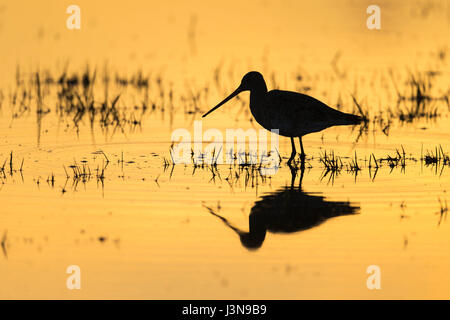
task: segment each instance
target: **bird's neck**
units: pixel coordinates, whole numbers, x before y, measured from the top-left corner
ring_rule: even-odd
[[[250,106],[251,108],[255,108],[260,104],[262,103],[267,92],[267,88],[265,83],[260,83],[262,84],[255,88],[250,91]]]

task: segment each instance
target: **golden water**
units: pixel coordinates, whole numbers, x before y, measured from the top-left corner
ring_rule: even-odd
[[[247,250],[241,243],[237,234],[209,212],[209,206],[241,230],[248,230],[250,209],[261,199],[291,184],[291,171],[284,165],[270,180],[246,183],[244,175],[229,182],[229,165],[219,166],[220,177],[213,178],[210,170],[181,165],[164,167],[164,158],[170,159],[171,132],[178,127],[193,131],[193,122],[237,86],[244,73],[255,68],[265,75],[269,86],[298,91],[310,86],[308,93],[333,106],[341,99],[343,111],[353,112],[352,92],[371,113],[396,107],[396,92],[388,71],[392,69],[403,92],[409,71],[440,71],[434,82],[433,95],[448,93],[450,74],[449,57],[439,58],[439,52],[448,52],[450,9],[449,1],[379,1],[382,18],[381,31],[367,30],[365,9],[372,1],[266,1],[176,1],[169,4],[157,1],[133,1],[125,5],[99,1],[77,1],[82,14],[82,30],[68,30],[65,26],[67,1],[0,1],[1,86],[4,97],[0,119],[0,165],[6,160],[6,176],[0,179],[0,236],[5,238],[0,264],[0,298],[274,299],[323,298],[450,298],[450,223],[440,219],[440,200],[449,199],[449,167],[435,168],[420,162],[421,155],[441,145],[444,151],[450,151],[448,105],[443,101],[435,102],[441,116],[433,120],[420,119],[406,124],[393,119],[387,136],[377,126],[355,142],[358,132],[348,127],[332,128],[303,138],[309,161],[302,183],[304,193],[324,196],[326,201],[347,201],[360,208],[356,214],[333,218],[314,228],[294,233],[268,233],[259,250]],[[172,86],[175,106],[144,113],[141,126],[105,133],[96,123],[91,131],[87,116],[76,130],[70,118],[61,119],[54,111],[55,101],[50,94],[42,104],[52,112],[43,116],[39,131],[34,99],[30,111],[15,119],[8,98],[14,87],[17,66],[25,79],[38,70],[61,74],[67,63],[70,71],[81,73],[87,63],[101,74],[105,69],[130,76],[139,70]],[[203,120],[203,129],[258,128],[247,111],[240,112],[241,103],[248,107],[248,94],[243,93],[240,101],[231,102]],[[362,169],[356,177],[345,169],[332,181],[322,177],[323,167],[318,158],[325,151],[333,151],[348,163],[356,151]],[[69,166],[85,160],[92,170],[106,161],[97,151],[102,150],[110,160],[103,183],[94,178],[84,183],[65,176]],[[367,161],[372,153],[379,159],[394,154],[403,146],[408,157],[407,166],[391,169],[384,163],[374,178],[369,173]],[[121,93],[120,106],[131,115],[133,106],[141,104],[142,93],[112,86],[110,96]],[[182,97],[208,86],[210,92],[198,104],[199,112],[184,114]],[[78,265],[81,269],[81,290],[67,290],[67,266]],[[368,290],[366,268],[377,264],[381,270],[381,290]],[[290,140],[280,137],[280,154],[286,158],[290,152]],[[153,81],[149,93],[156,105],[161,104]],[[214,73],[219,66],[222,88],[215,88]],[[9,157],[12,150],[15,173],[9,174]],[[99,83],[95,94],[101,102],[104,91]],[[46,182],[54,173],[55,183]],[[24,160],[22,172],[16,171]]]

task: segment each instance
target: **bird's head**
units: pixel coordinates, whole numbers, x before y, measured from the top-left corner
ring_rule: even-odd
[[[256,71],[249,72],[242,78],[241,83],[238,88],[220,103],[205,114],[201,117],[205,117],[212,112],[243,91],[247,91],[258,90],[263,89],[266,93],[267,88],[262,74]]]
[[[244,75],[244,76],[241,81],[241,83],[239,87],[243,91],[249,91],[259,89],[263,83],[265,88],[265,82],[263,77],[262,74],[256,71],[251,71]]]

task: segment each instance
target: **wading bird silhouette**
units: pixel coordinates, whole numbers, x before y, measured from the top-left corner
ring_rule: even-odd
[[[331,218],[346,215],[351,215],[359,213],[360,206],[349,202],[339,201],[328,201],[318,193],[308,193],[303,191],[301,186],[304,170],[302,168],[299,186],[294,186],[294,183],[297,171],[291,167],[292,178],[291,187],[287,186],[267,195],[262,196],[261,200],[257,201],[252,208],[249,215],[249,231],[242,230],[234,226],[224,217],[220,215],[212,208],[204,206],[210,213],[218,218],[238,235],[243,246],[250,250],[255,250],[261,247],[265,239],[267,231],[274,233],[291,233],[298,232],[316,227]]]
[[[294,138],[299,137],[301,152],[300,157],[303,165],[305,158],[305,154],[302,141],[302,137],[307,134],[320,131],[332,126],[345,125],[356,125],[363,121],[362,117],[355,115],[341,112],[330,107],[316,99],[310,96],[296,92],[277,90],[268,91],[265,81],[261,73],[255,71],[251,71],[244,76],[238,88],[220,103],[201,117],[205,117],[231,99],[243,91],[250,91],[250,109],[253,116],[257,122],[267,130],[278,129],[280,135],[291,138],[292,152],[287,164],[290,165],[296,154]]]

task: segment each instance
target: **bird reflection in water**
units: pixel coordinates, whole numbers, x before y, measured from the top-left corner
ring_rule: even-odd
[[[256,202],[252,208],[249,217],[249,231],[244,231],[234,226],[225,218],[209,207],[204,206],[211,214],[219,218],[224,224],[237,233],[243,246],[250,250],[255,250],[261,247],[265,239],[267,231],[274,233],[293,233],[313,228],[321,224],[330,218],[347,215],[358,214],[360,208],[358,205],[342,201],[328,201],[318,193],[309,193],[302,191],[302,183],[304,171],[304,167],[301,168],[300,182],[298,186],[294,186],[297,170],[291,167],[292,178],[290,187],[286,186],[272,193],[262,196],[262,199]]]

